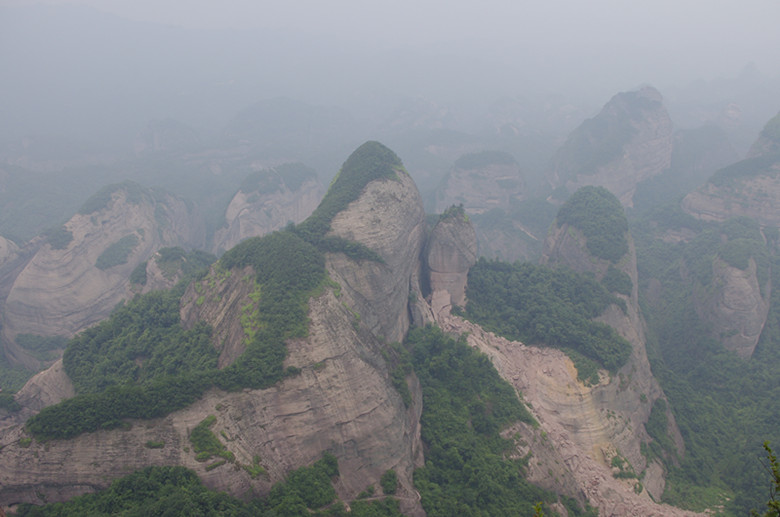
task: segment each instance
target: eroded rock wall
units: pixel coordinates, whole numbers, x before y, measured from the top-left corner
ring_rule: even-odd
[[[208,486],[240,497],[265,493],[291,470],[315,462],[325,450],[337,456],[341,473],[336,490],[348,501],[370,485],[375,484],[387,469],[395,469],[399,477],[399,494],[404,512],[410,515],[421,515],[420,501],[410,479],[414,468],[421,465],[422,453],[419,436],[420,388],[412,385],[413,402],[408,410],[393,387],[380,350],[381,344],[367,332],[353,328],[352,313],[331,290],[310,301],[310,332],[308,338],[289,342],[286,365],[301,368],[301,375],[287,378],[272,388],[229,393],[213,390],[191,406],[154,421],[132,421],[129,429],[87,433],[71,440],[55,440],[23,447],[19,441],[25,434],[20,424],[6,428],[0,436],[0,506],[24,502],[58,501],[106,487],[112,479],[148,465],[182,465],[195,470]],[[217,420],[212,430],[235,456],[237,464],[251,465],[256,456],[269,476],[253,479],[246,471],[229,464],[207,471],[207,463],[196,462],[187,434],[208,415],[215,415]],[[145,446],[148,441],[165,443],[159,450]]]
[[[88,214],[75,214],[63,227],[72,234],[72,240],[60,250],[49,244],[43,244],[15,279],[5,304],[3,333],[10,338],[21,332],[48,336],[59,335],[70,336],[106,317],[119,302],[132,295],[129,283],[130,274],[136,266],[151,257],[159,248],[178,245],[192,247],[203,244],[204,231],[194,222],[191,212],[184,202],[170,195],[154,198],[144,195],[142,201],[130,200],[126,189],[118,189],[112,195],[106,207]],[[128,236],[135,239],[135,243],[128,252],[124,263],[102,269],[97,266],[98,259],[109,247]]]
[[[402,341],[410,324],[409,301],[420,288],[412,284],[411,279],[419,274],[420,259],[425,237],[425,216],[421,198],[412,178],[405,171],[398,171],[396,179],[375,180],[369,183],[358,199],[336,215],[332,221],[330,234],[363,244],[380,255],[385,263],[368,260],[355,261],[340,253],[328,253],[327,258],[327,268],[332,278],[342,286],[347,303],[359,316],[362,325],[387,342]]]

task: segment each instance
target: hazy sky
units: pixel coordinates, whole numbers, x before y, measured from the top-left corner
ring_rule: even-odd
[[[104,116],[107,105],[119,106],[126,100],[140,99],[149,105],[143,114],[178,117],[192,108],[173,97],[151,92],[156,80],[172,92],[203,91],[235,83],[235,91],[219,90],[216,98],[235,105],[213,105],[213,111],[228,113],[260,99],[283,95],[315,103],[342,105],[361,101],[370,107],[385,99],[408,94],[446,103],[477,99],[485,105],[505,96],[561,94],[596,110],[616,93],[651,83],[665,94],[700,79],[734,78],[752,61],[765,76],[780,76],[780,0],[552,0],[547,2],[515,0],[398,0],[390,1],[349,0],[0,0],[0,7],[40,4],[87,6],[128,20],[161,24],[153,33],[170,32],[169,47],[155,46],[141,25],[125,26],[108,17],[83,15],[83,20],[99,20],[81,29],[59,23],[60,9],[43,23],[27,20],[28,26],[16,28],[0,9],[0,54],[16,85],[0,84],[0,95],[6,95],[6,112],[16,114],[15,124],[35,125],[21,107],[20,96],[30,96],[29,106],[41,107],[34,115],[61,113],[62,120],[85,116],[76,96],[105,97],[103,105],[95,104],[96,116]],[[254,29],[249,37],[177,30],[166,31],[169,26],[186,29]],[[112,37],[116,28],[127,29],[128,41]],[[106,22],[104,34],[93,25]],[[198,101],[200,106],[211,106],[212,102]]]
[[[72,3],[89,5],[136,20],[151,21],[192,28],[259,28],[292,29],[315,34],[338,35],[348,40],[360,40],[389,47],[446,46],[470,46],[478,50],[509,54],[520,49],[532,48],[541,54],[569,53],[586,58],[589,49],[601,52],[612,47],[617,56],[632,54],[646,66],[667,66],[670,70],[701,69],[703,73],[716,73],[721,66],[724,74],[753,60],[765,73],[780,70],[780,32],[776,29],[780,14],[780,0],[588,0],[552,0],[548,2],[513,0],[396,0],[392,1],[350,0],[81,0],[70,1],[50,0],[42,3]]]

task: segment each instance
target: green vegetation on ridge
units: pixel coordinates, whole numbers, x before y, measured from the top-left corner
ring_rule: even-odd
[[[562,268],[556,269],[525,263],[508,264],[481,258],[469,272],[465,316],[489,330],[515,340],[573,350],[580,355],[574,355],[581,380],[592,380],[593,370],[582,371],[581,355],[614,373],[625,364],[631,353],[631,345],[608,325],[594,321],[609,305],[620,301],[593,277]]]
[[[370,260],[382,262],[382,258],[375,252],[361,244],[341,238],[326,235],[330,230],[331,221],[340,212],[346,209],[351,202],[357,200],[364,189],[371,181],[396,178],[398,173],[405,173],[402,162],[393,151],[378,142],[370,141],[362,145],[350,155],[333,181],[327,193],[315,211],[303,222],[294,228],[295,232],[308,242],[313,244],[323,251],[334,252],[342,252],[356,260]]]
[[[40,439],[73,437],[83,432],[120,426],[124,418],[155,418],[191,404],[207,389],[213,386],[228,390],[269,387],[287,375],[283,368],[287,339],[304,336],[307,331],[307,303],[311,292],[325,279],[324,258],[318,250],[292,232],[277,232],[261,238],[248,239],[225,254],[219,268],[240,268],[251,264],[255,269],[262,294],[258,301],[259,327],[248,341],[246,350],[233,364],[222,370],[216,370],[216,353],[209,339],[209,329],[201,324],[185,332],[179,322],[179,302],[186,280],[172,291],[153,292],[138,298],[117,311],[107,320],[77,336],[69,345],[64,356],[65,369],[77,388],[77,396],[45,409],[28,421],[27,429]]]
[[[628,223],[621,204],[615,196],[603,187],[586,186],[581,188],[570,197],[559,210],[557,220],[559,225],[568,224],[582,231],[586,239],[586,246],[591,255],[615,263],[628,252]]]
[[[16,514],[20,517],[59,517],[84,516],[105,517],[119,515],[130,517],[155,515],[174,517],[210,516],[217,515],[231,517],[401,517],[397,500],[391,498],[377,501],[356,501],[351,504],[351,511],[347,512],[343,503],[337,500],[332,481],[339,475],[336,457],[326,453],[314,465],[302,467],[290,473],[285,481],[275,484],[268,496],[244,502],[227,494],[206,488],[194,472],[183,467],[148,467],[116,480],[105,490],[76,497],[66,502],[35,506],[28,504],[20,505]]]
[[[735,267],[746,268],[751,258],[757,263],[756,275],[764,297],[769,294],[763,289],[771,277],[773,287],[780,284],[780,260],[769,253],[757,224],[748,218],[736,218],[723,223],[702,223],[674,210],[663,210],[634,225],[631,229],[636,241],[643,312],[648,322],[648,354],[655,374],[663,388],[685,443],[685,453],[677,467],[675,458],[649,444],[650,452],[664,460],[670,470],[663,501],[697,511],[722,504],[724,517],[747,515],[750,509],[761,507],[766,499],[766,486],[756,481],[766,478],[759,458],[762,443],[768,439],[774,442],[780,440],[780,377],[776,374],[780,367],[780,292],[772,288],[768,316],[753,356],[748,359],[740,359],[735,352],[726,350],[709,322],[696,313],[697,299],[720,288],[714,281],[713,267],[716,257]],[[661,448],[669,450],[659,432],[664,424],[661,412],[654,407],[647,429]],[[693,234],[689,241],[667,242],[660,238],[669,229],[682,228]]]
[[[435,327],[411,329],[405,343],[409,353],[405,360],[412,364],[422,387],[423,411],[421,418],[421,435],[425,448],[425,466],[414,471],[414,483],[422,498],[422,505],[429,517],[448,517],[456,515],[481,515],[486,516],[531,515],[535,504],[542,500],[549,503],[559,500],[556,496],[527,482],[523,476],[527,459],[508,459],[514,444],[512,440],[502,438],[500,432],[508,425],[519,422],[535,425],[533,418],[521,402],[513,388],[501,378],[487,357],[468,346],[463,338],[456,341]],[[571,516],[596,516],[595,511],[588,507],[583,511],[574,500],[560,498]]]

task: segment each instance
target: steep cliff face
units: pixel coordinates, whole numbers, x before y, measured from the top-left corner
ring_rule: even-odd
[[[323,189],[314,171],[300,164],[287,164],[257,172],[246,179],[240,190],[235,194],[225,213],[226,226],[218,230],[214,236],[212,249],[217,253],[230,249],[241,241],[249,237],[260,236],[282,228],[290,222],[299,223],[309,216],[316,207],[322,197]]]
[[[597,116],[587,120],[572,133],[553,159],[549,179],[552,188],[564,187],[571,192],[584,185],[597,185],[605,187],[618,197],[624,206],[633,206],[633,197],[637,184],[668,169],[671,163],[673,144],[672,121],[663,105],[660,93],[652,87],[646,87],[638,91],[621,93],[612,98]]]
[[[154,193],[134,184],[124,184],[100,192],[92,200],[41,247],[15,279],[6,300],[3,331],[8,338],[20,333],[69,336],[107,316],[116,304],[131,295],[129,277],[132,271],[161,247],[181,245],[190,247],[201,246],[204,232],[194,221],[191,211],[184,202],[170,195]]]
[[[307,338],[288,343],[288,356],[285,365],[302,369],[300,375],[290,377],[270,389],[229,393],[212,390],[192,406],[154,421],[131,421],[128,429],[88,433],[68,441],[56,440],[24,447],[19,441],[25,434],[20,426],[7,427],[0,436],[3,453],[0,474],[0,503],[57,501],[107,486],[112,478],[148,465],[182,465],[194,469],[208,486],[239,496],[264,493],[292,469],[315,462],[325,450],[337,455],[341,474],[337,490],[347,501],[378,480],[387,469],[395,469],[400,480],[399,493],[404,510],[411,515],[420,515],[419,502],[410,477],[414,468],[422,463],[419,433],[420,393],[416,388],[413,404],[407,410],[394,388],[380,351],[381,345],[368,333],[354,329],[352,311],[330,290],[310,302],[310,332]],[[256,457],[269,476],[252,479],[248,472],[229,464],[211,470],[196,460],[187,434],[208,415],[216,415],[216,424],[212,430],[235,456],[237,464],[252,465]],[[146,447],[148,441],[164,443],[160,449]],[[218,306],[230,300],[203,302]]]
[[[694,291],[694,302],[696,311],[699,317],[711,326],[713,337],[722,343],[727,349],[735,351],[741,358],[749,358],[753,353],[766,322],[769,309],[769,293],[771,286],[768,279],[766,285],[759,285],[756,261],[751,257],[745,270],[730,265],[719,258],[715,258],[712,265],[713,275],[712,282],[708,287],[698,286]]]
[[[468,343],[488,356],[502,376],[520,391],[540,426],[537,430],[521,424],[506,430],[506,436],[515,436],[517,456],[522,457],[530,453],[528,472],[529,479],[540,486],[577,498],[585,498],[603,515],[636,516],[686,516],[701,515],[665,505],[656,504],[648,494],[658,499],[663,489],[662,469],[655,463],[648,465],[642,483],[645,489],[639,494],[635,492],[636,480],[617,479],[608,465],[617,452],[632,461],[626,454],[632,451],[630,435],[641,433],[642,425],[631,415],[641,410],[629,406],[649,406],[650,402],[642,402],[639,390],[650,388],[635,382],[641,372],[635,372],[618,380],[603,379],[597,386],[587,387],[578,381],[575,367],[564,353],[555,349],[533,347],[499,337],[463,319],[448,314],[437,321],[445,331],[460,334],[467,333]]]
[[[456,161],[452,169],[445,179],[442,186],[436,193],[436,211],[441,213],[450,206],[462,204],[469,214],[480,214],[496,208],[507,210],[513,202],[525,199],[525,182],[519,166],[513,157],[506,153],[495,151],[484,151],[484,152],[465,155]]]
[[[419,291],[419,286],[413,285],[412,277],[419,278],[419,260],[423,246],[425,234],[424,211],[421,198],[412,178],[404,171],[399,170],[395,179],[383,179],[370,182],[365,188],[359,198],[333,218],[329,234],[362,244],[374,251],[383,259],[382,263],[370,260],[354,260],[341,253],[327,254],[327,268],[332,278],[342,286],[346,302],[359,314],[362,324],[375,335],[383,337],[387,342],[402,341],[410,323],[408,307],[410,296]]]
[[[428,278],[431,294],[431,299],[436,301],[434,305],[438,311],[442,303],[446,304],[448,310],[452,305],[463,306],[465,302],[465,291],[469,269],[476,263],[477,253],[477,242],[475,232],[462,208],[454,207],[442,215],[428,237],[425,255],[426,259]]]
[[[112,479],[146,465],[181,465],[194,469],[208,486],[242,497],[264,494],[293,469],[315,462],[325,450],[337,456],[341,474],[336,488],[341,499],[350,500],[377,482],[388,469],[395,469],[399,480],[398,497],[405,515],[424,515],[411,479],[414,469],[423,465],[419,423],[422,406],[420,387],[413,375],[406,380],[412,396],[408,408],[394,387],[383,350],[388,341],[402,339],[409,325],[409,299],[419,295],[420,258],[424,234],[424,216],[420,197],[408,173],[398,168],[394,177],[369,181],[346,207],[333,216],[328,235],[353,241],[376,253],[382,261],[352,259],[340,252],[326,253],[326,265],[331,281],[309,303],[307,337],[289,340],[284,367],[301,371],[266,389],[249,389],[230,393],[212,389],[193,405],[156,420],[132,421],[123,429],[82,434],[74,439],[27,444],[18,418],[0,422],[0,506],[21,502],[59,501],[107,486]],[[180,315],[186,328],[202,320],[213,327],[212,342],[220,352],[219,368],[230,366],[243,351],[250,331],[244,316],[255,309],[260,291],[253,268],[227,270],[216,264],[205,278],[189,286],[182,299]],[[73,394],[60,365],[53,368],[33,379],[20,393],[19,400],[25,403],[24,415]],[[236,463],[212,468],[196,459],[188,438],[190,431],[211,414],[217,418],[212,430],[236,457]],[[254,478],[242,466],[260,465],[268,474]],[[148,443],[164,444],[161,448],[149,448]]]
[[[639,312],[638,297],[638,276],[636,266],[636,253],[629,235],[625,235],[628,245],[624,254],[611,260],[594,256],[588,245],[588,239],[582,230],[560,221],[553,226],[546,242],[542,262],[551,265],[563,265],[580,272],[592,273],[601,280],[611,267],[630,277],[632,285],[628,294],[613,293],[627,303],[625,311],[615,305],[610,306],[598,319],[616,329],[632,346],[631,357],[615,376],[603,376],[599,385],[589,388],[580,385],[575,399],[582,408],[591,408],[583,413],[560,411],[557,421],[570,430],[568,438],[597,461],[607,464],[616,453],[628,460],[636,473],[645,471],[644,486],[656,499],[660,497],[664,486],[663,469],[656,461],[648,462],[641,452],[641,444],[652,440],[644,428],[656,400],[665,396],[651,372],[645,346],[644,323]],[[671,415],[667,411],[667,417],[671,423],[668,433],[676,444],[678,451],[682,452],[682,439]],[[566,408],[566,400],[555,400],[549,404],[550,411],[559,404]]]
[[[780,204],[776,202],[780,197],[780,152],[747,159],[720,170],[705,184],[695,191],[690,193],[683,199],[682,208],[688,213],[701,220],[721,222],[733,217],[744,216],[754,219],[764,226],[780,226]]]

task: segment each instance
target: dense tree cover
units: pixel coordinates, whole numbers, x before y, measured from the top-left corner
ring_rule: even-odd
[[[269,387],[287,375],[283,367],[287,339],[307,335],[307,303],[311,292],[325,279],[324,258],[321,252],[291,232],[277,232],[264,237],[246,240],[225,254],[219,268],[239,268],[250,265],[255,269],[261,294],[257,303],[258,329],[248,340],[246,351],[233,364],[222,370],[216,370],[216,353],[210,341],[208,327],[200,325],[184,331],[179,322],[179,300],[186,284],[186,279],[175,290],[154,292],[139,297],[116,311],[108,320],[83,332],[72,340],[64,354],[64,365],[77,390],[77,396],[45,409],[28,421],[27,428],[39,439],[72,437],[86,431],[119,426],[124,418],[155,418],[191,404],[208,388],[214,386],[228,390]]]
[[[685,442],[686,453],[677,468],[674,461],[666,461],[671,471],[663,499],[675,505],[698,509],[725,504],[724,515],[746,515],[751,508],[761,507],[765,498],[765,486],[756,480],[763,479],[762,466],[758,460],[763,440],[780,440],[780,377],[776,374],[780,366],[780,292],[772,288],[769,316],[752,358],[743,360],[734,353],[726,350],[713,334],[710,325],[696,314],[694,299],[697,285],[705,289],[711,288],[713,261],[717,256],[737,267],[745,266],[745,255],[756,260],[762,285],[772,274],[772,285],[780,285],[780,258],[769,256],[754,222],[742,218],[720,224],[692,223],[698,235],[688,242],[665,242],[655,237],[670,228],[691,228],[687,217],[669,217],[671,210],[662,218],[657,217],[637,223],[632,229],[638,248],[640,292],[645,293],[650,282],[658,284],[641,302],[648,322],[648,352],[654,372],[664,389]],[[740,240],[736,256],[730,256],[728,244]]]
[[[586,246],[591,255],[613,262],[616,262],[628,252],[628,241],[627,237],[628,225],[622,206],[617,198],[604,187],[587,186],[581,188],[570,197],[559,210],[557,220],[559,225],[568,224],[582,231],[586,239]]]
[[[181,288],[168,291],[156,291],[136,298],[114,312],[109,319],[84,331],[72,339],[63,356],[63,364],[78,393],[97,393],[110,386],[135,383],[144,384],[162,376],[177,375],[203,371],[216,368],[217,353],[210,341],[210,329],[204,324],[199,324],[190,330],[185,330],[180,326],[179,302],[182,292]]]
[[[125,264],[128,260],[133,250],[139,243],[138,237],[134,234],[129,234],[108,246],[96,260],[96,267],[102,270],[108,269],[115,266]]]
[[[54,249],[58,249],[59,250],[67,248],[67,247],[73,239],[73,234],[63,225],[49,229],[43,232],[44,237],[46,238],[46,242]]]
[[[166,247],[158,250],[154,257],[154,261],[160,269],[164,277],[172,281],[178,273],[182,277],[191,277],[199,272],[204,270],[216,260],[216,257],[210,253],[199,250],[194,250],[187,252],[180,247]],[[144,271],[144,280],[145,278],[145,269]]]
[[[630,276],[626,273],[611,265],[610,265],[601,281],[604,286],[608,291],[625,295],[630,297],[633,287],[633,283]]]
[[[488,150],[479,152],[466,154],[457,159],[454,165],[456,168],[468,170],[493,165],[517,165],[517,162],[511,154],[501,151],[491,151]]]
[[[407,360],[411,362],[422,386],[423,408],[421,419],[422,438],[425,448],[426,466],[415,471],[414,482],[422,497],[422,504],[429,517],[530,515],[536,502],[543,501],[552,502],[556,500],[555,495],[533,486],[523,478],[524,461],[507,459],[513,441],[500,437],[501,429],[514,422],[535,423],[512,387],[499,376],[489,359],[468,346],[463,339],[457,341],[443,334],[437,327],[410,330],[406,344],[409,350]],[[584,512],[571,500],[566,500],[569,515],[596,515],[590,508]]]
[[[67,502],[35,506],[27,504],[20,505],[16,514],[20,517],[50,517],[91,516],[98,517],[120,515],[131,517],[161,516],[172,517],[193,517],[218,515],[229,517],[354,517],[401,517],[397,501],[393,499],[353,502],[349,514],[338,500],[331,480],[339,475],[335,457],[326,453],[321,460],[310,466],[293,471],[284,482],[276,483],[267,497],[254,499],[245,503],[224,493],[211,490],[205,487],[194,472],[183,467],[148,467],[114,481],[108,489],[74,498]]]
[[[569,269],[554,269],[528,263],[508,264],[481,258],[468,274],[466,317],[486,328],[508,338],[565,349],[571,349],[614,372],[626,363],[631,353],[631,345],[606,324],[591,321],[618,299],[591,276],[579,274]]]

